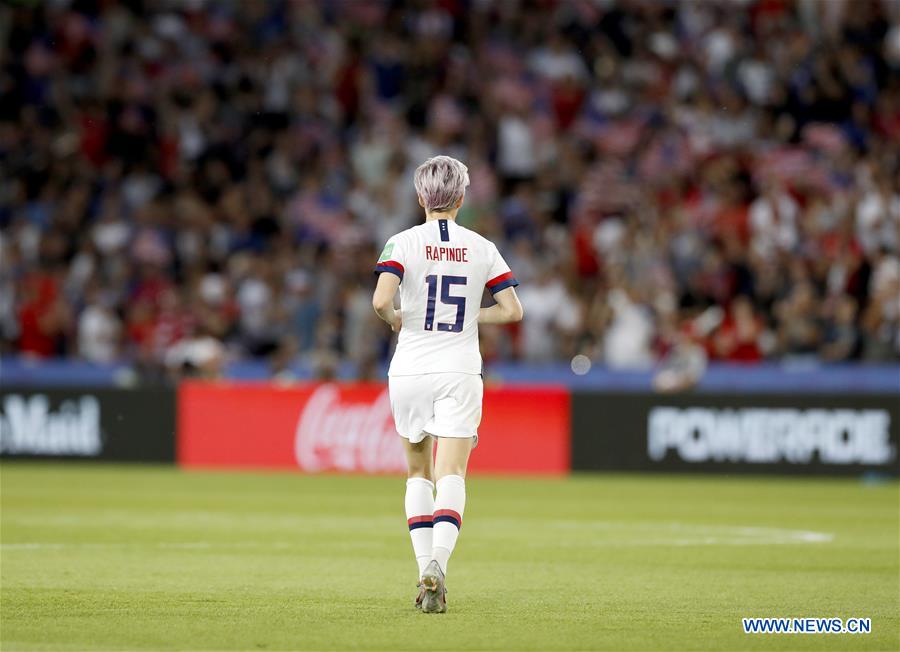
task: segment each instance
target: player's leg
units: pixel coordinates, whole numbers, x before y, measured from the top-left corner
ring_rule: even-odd
[[[398,433],[402,438],[408,469],[405,496],[405,511],[418,570],[417,578],[421,578],[423,569],[431,559],[432,545],[432,523],[434,507],[433,439],[424,432],[425,426],[433,417],[433,400],[431,394],[431,385],[427,378],[422,376],[389,377],[389,389],[392,413]]]
[[[432,558],[422,573],[422,610],[427,613],[442,613],[447,610],[445,580],[447,565],[459,535],[465,504],[465,475],[469,454],[475,441],[474,437],[466,438],[439,438],[435,466],[437,480],[437,495],[435,499]]]
[[[457,542],[466,502],[465,478],[469,456],[477,441],[477,430],[481,416],[481,403],[483,388],[480,376],[461,374],[442,374],[441,382],[436,385],[435,417],[432,432],[437,435],[437,450],[435,462],[435,472],[437,492],[435,502],[432,559],[422,575],[422,583],[426,591],[423,601],[423,612],[446,612],[445,587],[445,576],[449,559]]]
[[[426,435],[424,439],[417,443],[411,443],[408,439],[403,440],[408,469],[405,499],[405,508],[411,541],[418,566],[419,579],[432,556],[432,532],[434,507],[433,438]]]
[[[432,558],[436,560],[442,572],[446,574],[448,562],[456,543],[461,526],[466,501],[465,478],[468,461],[475,437],[461,438],[441,437],[438,442],[435,466],[435,472],[437,493],[435,501]]]
[[[458,538],[466,501],[465,478],[469,456],[477,441],[477,430],[480,423],[482,410],[483,384],[481,376],[464,374],[442,374],[441,382],[436,386],[435,417],[435,428],[432,432],[438,436],[437,451],[435,463],[436,490],[432,557],[437,561],[442,573],[446,573],[449,559]]]

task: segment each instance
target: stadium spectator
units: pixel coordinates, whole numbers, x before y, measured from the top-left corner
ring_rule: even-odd
[[[421,217],[411,183],[414,166],[437,152],[466,161],[473,181],[459,220],[496,241],[521,279],[527,320],[507,337],[485,330],[485,359],[568,360],[579,352],[597,362],[627,368],[652,366],[668,355],[662,341],[686,339],[715,359],[753,361],[786,358],[880,361],[900,359],[900,6],[889,0],[813,2],[536,2],[526,11],[508,11],[505,0],[413,2],[190,3],[62,2],[0,6],[5,55],[0,73],[0,344],[3,352],[41,357],[81,355],[98,363],[120,358],[164,373],[168,361],[196,353],[205,374],[216,375],[226,360],[265,358],[279,377],[289,378],[292,363],[304,360],[326,378],[347,360],[367,374],[390,353],[388,336],[370,328],[363,300],[370,279],[365,269],[386,238]],[[707,333],[675,336],[702,314],[719,315]]]
[[[121,321],[109,305],[109,300],[104,297],[99,287],[88,290],[85,306],[81,312],[77,326],[78,342],[78,351],[80,356],[91,362],[104,363],[114,362],[119,357],[120,341],[122,330]]]

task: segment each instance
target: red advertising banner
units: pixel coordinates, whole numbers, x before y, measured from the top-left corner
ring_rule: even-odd
[[[177,462],[184,467],[227,467],[297,469],[307,472],[339,472],[392,473],[406,470],[400,438],[395,431],[385,384],[315,384],[285,387],[255,384],[228,384],[191,381],[180,384],[178,399]],[[570,471],[570,398],[566,388],[543,386],[535,387],[485,388],[483,418],[479,431],[479,443],[470,459],[471,472],[561,474]]]

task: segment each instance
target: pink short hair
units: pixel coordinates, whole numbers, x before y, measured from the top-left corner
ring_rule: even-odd
[[[463,163],[451,157],[442,155],[433,157],[427,160],[416,169],[414,177],[415,188],[424,205],[427,212],[451,210],[464,195],[466,187],[470,184],[467,167]]]

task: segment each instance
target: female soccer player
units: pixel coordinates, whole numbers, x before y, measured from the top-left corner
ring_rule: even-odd
[[[373,299],[374,310],[400,336],[389,370],[389,392],[396,429],[404,441],[408,470],[405,501],[407,520],[420,578],[416,607],[429,614],[446,612],[445,579],[447,565],[458,536],[465,505],[465,476],[470,451],[476,446],[482,407],[482,364],[478,341],[478,323],[507,323],[521,320],[524,314],[514,288],[519,284],[492,242],[454,222],[469,183],[467,167],[453,158],[439,155],[424,162],[415,172],[414,183],[420,205],[425,209],[425,222],[391,237],[374,267],[379,276]],[[479,308],[485,286],[494,295],[495,305]],[[401,310],[395,310],[393,301],[399,287]]]

